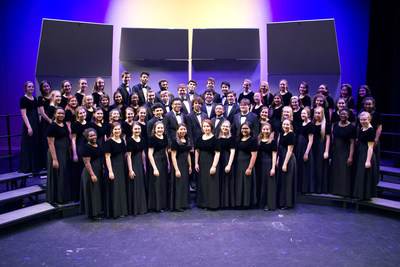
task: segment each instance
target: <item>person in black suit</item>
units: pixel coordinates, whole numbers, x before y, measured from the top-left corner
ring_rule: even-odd
[[[195,97],[198,96],[199,96],[195,91],[195,90],[197,86],[197,82],[194,80],[190,80],[187,85],[187,88],[190,102],[192,102]]]
[[[158,121],[162,121],[164,124],[165,126],[165,117],[163,117],[163,108],[162,104],[157,102],[152,107],[152,112],[153,116],[147,123],[147,129],[148,139],[152,134],[152,132],[154,124]]]
[[[222,105],[226,105],[228,103],[227,96],[227,95],[230,90],[230,83],[226,81],[223,81],[221,84],[221,90],[222,94],[221,99],[221,103]]]
[[[161,103],[163,106],[164,111],[164,115],[172,110],[171,103],[171,95],[169,91],[162,91],[160,94],[161,99]]]
[[[206,100],[205,97],[206,92],[211,89],[211,90],[213,94],[213,98],[212,102],[217,103],[221,103],[221,97],[219,93],[218,93],[214,90],[215,84],[215,79],[211,77],[210,76],[207,80],[207,87],[206,91],[200,96],[204,99],[202,100]]]
[[[213,91],[212,89],[207,89],[204,94],[204,98],[205,100],[201,110],[205,113],[207,114],[209,120],[210,119],[214,117],[215,117],[215,109],[216,103],[214,102],[213,101],[214,96]]]
[[[215,112],[216,116],[215,117],[211,119],[211,121],[213,124],[214,125],[213,134],[218,137],[220,133],[221,129],[222,121],[223,123],[226,119],[227,120],[223,115],[224,115],[225,109],[223,105],[221,104],[217,104],[215,108]]]
[[[191,107],[188,93],[187,92],[186,85],[184,84],[179,84],[177,91],[178,91],[178,96],[181,100],[182,102],[182,106],[181,111],[186,115],[191,112]]]
[[[143,107],[145,107],[147,111],[147,116],[146,121],[150,120],[153,117],[152,112],[152,107],[155,103],[155,92],[151,89],[147,91],[147,99],[146,103],[143,104]]]
[[[241,126],[244,122],[249,122],[251,126],[251,132],[252,132],[254,136],[258,136],[259,132],[259,125],[258,116],[250,111],[250,107],[251,105],[249,100],[247,99],[243,99],[240,103],[240,112],[234,115],[234,117],[232,125],[232,135],[236,136],[236,137],[240,134],[240,130]]]
[[[229,120],[232,125],[233,123],[233,119],[235,114],[236,114],[241,111],[240,110],[238,103],[236,101],[236,92],[232,90],[229,90],[227,94],[227,103],[225,106],[225,110],[224,117],[228,119]]]
[[[130,79],[131,81],[131,75],[128,71],[124,71],[121,76],[122,80],[122,82],[119,86],[116,91],[119,91],[122,96],[123,102],[125,105],[129,105],[129,98],[132,92],[132,90],[129,85]]]
[[[147,72],[142,72],[140,75],[140,83],[139,83],[132,87],[132,91],[134,91],[138,93],[139,99],[139,105],[141,106],[146,103],[147,99],[147,91],[152,89],[151,88],[148,84],[147,85],[149,78],[150,74]]]
[[[157,93],[156,91],[155,102],[161,102],[161,93],[165,91],[168,91],[169,85],[167,80],[163,79],[158,82],[158,84],[160,89]],[[174,96],[173,94],[169,92],[170,93],[170,97],[171,99],[175,97]]]
[[[182,106],[182,102],[180,98],[174,98],[171,100],[172,110],[166,114],[165,115],[165,131],[167,135],[168,139],[168,146],[169,150],[172,143],[172,141],[176,139],[176,132],[178,128],[181,123],[187,124],[186,117],[186,115],[182,112],[181,111]]]

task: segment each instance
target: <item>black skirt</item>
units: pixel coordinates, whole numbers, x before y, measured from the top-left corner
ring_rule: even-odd
[[[259,208],[263,209],[267,208],[271,210],[275,210],[277,206],[277,188],[276,179],[277,175],[270,176],[270,172],[272,167],[272,155],[269,153],[259,151],[258,153],[256,164],[256,172],[257,180],[259,180],[260,193],[259,198]]]
[[[220,207],[219,184],[220,186],[219,175],[219,163],[217,166],[215,175],[210,175],[210,170],[212,166],[214,159],[215,153],[214,151],[210,152],[204,150],[200,150],[199,157],[199,179],[197,189],[197,198],[196,202],[198,207],[216,209]]]
[[[188,157],[189,151],[183,151],[185,152],[177,153],[176,156],[177,163],[182,177],[178,178],[175,175],[175,170],[172,165],[171,172],[170,195],[170,209],[172,210],[181,209],[185,209],[189,208],[189,170]]]
[[[148,168],[149,173],[148,174],[149,183],[148,186],[148,209],[158,211],[168,208],[168,178],[169,178],[167,157],[164,149],[159,149],[161,150],[154,151],[153,158],[154,156],[155,163],[159,172],[159,177],[154,176],[154,172],[151,164],[149,164],[150,168]]]
[[[133,170],[135,174],[134,179],[128,178],[128,210],[130,215],[146,214],[147,210],[147,204],[145,186],[145,177],[142,156],[142,152],[138,152],[136,153],[132,153],[131,157],[132,165]]]
[[[102,184],[104,180],[103,178],[102,157],[100,157],[93,161],[91,164],[92,169],[98,180],[97,182],[93,182],[89,173],[84,167],[81,177],[81,183],[80,206],[80,212],[85,213],[88,218],[101,215],[103,211],[102,198]]]

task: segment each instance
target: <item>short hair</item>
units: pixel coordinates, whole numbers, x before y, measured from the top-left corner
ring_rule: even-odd
[[[203,105],[204,101],[200,96],[197,96],[193,98],[191,102],[191,106],[193,107],[194,103],[197,102],[201,105]]]
[[[197,86],[197,82],[194,80],[190,80],[189,79],[188,84],[192,82],[193,83]]]
[[[358,117],[359,119],[363,116],[367,116],[367,117],[370,123],[371,119],[371,114],[369,112],[365,111],[364,111],[360,113]]]
[[[223,84],[224,85],[225,85],[229,87],[230,89],[231,86],[229,82],[227,81],[223,81],[221,84],[221,88]]]
[[[88,128],[84,130],[83,135],[86,139],[87,141],[88,137],[88,134],[91,132],[95,132],[96,136],[97,135],[97,131],[93,128]]]
[[[150,93],[154,93],[155,95],[155,91],[151,89],[150,88],[147,92],[147,97],[149,94]]]
[[[124,71],[123,73],[122,71],[121,78],[122,78],[126,75],[130,75],[132,74],[128,71]]]
[[[158,84],[161,89],[161,83],[165,82],[169,83],[168,82],[166,79],[163,79],[159,80]]]
[[[206,93],[212,93],[210,94],[214,95],[214,93],[212,89],[206,89],[204,95],[208,94]]]
[[[171,104],[172,104],[176,101],[180,101],[178,102],[182,103],[182,100],[180,98],[176,97],[175,97],[171,100]]]
[[[149,72],[145,71],[141,72],[139,77],[142,77],[144,75],[150,76]]]
[[[211,77],[210,76],[207,80],[207,82],[210,81],[214,83],[215,83],[215,79]]]
[[[212,132],[214,130],[214,126],[211,120],[209,119],[204,119],[201,124],[201,125],[203,129],[203,124],[206,123],[209,125],[210,125],[211,129]]]
[[[152,105],[152,109],[153,113],[156,109],[160,108],[163,109],[163,105],[161,103],[157,102]]]
[[[225,112],[225,108],[223,104],[221,103],[219,103],[215,105],[215,109],[217,106],[221,106]]]
[[[241,100],[240,103],[240,104],[244,104],[250,106],[250,100],[246,98],[245,98]]]
[[[181,88],[185,88],[186,89],[187,88],[185,84],[179,84],[177,89],[179,90]]]
[[[227,92],[227,96],[229,94],[233,94],[236,98],[236,92],[234,90],[230,90]]]
[[[171,93],[168,91],[161,91],[160,94],[161,97],[166,94],[170,95]]]

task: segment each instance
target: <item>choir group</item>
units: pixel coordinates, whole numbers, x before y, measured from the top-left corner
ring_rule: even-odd
[[[221,83],[221,95],[214,90],[215,80],[209,77],[205,92],[196,92],[197,83],[193,80],[178,86],[177,97],[168,92],[168,80],[160,80],[158,92],[148,86],[149,72],[140,73],[140,83],[130,87],[131,73],[123,72],[122,83],[113,95],[113,104],[104,90],[104,80],[98,76],[91,92],[87,91],[88,81],[80,78],[76,94],[72,94],[71,81],[62,81],[61,90],[52,90],[48,81],[40,82],[41,97],[34,97],[34,82],[25,82],[25,93],[20,102],[23,126],[19,172],[37,172],[47,167],[47,198],[50,203],[57,204],[80,201],[80,210],[90,218],[99,220],[104,216],[111,218],[142,214],[147,212],[182,211],[190,207],[190,190],[195,189],[197,207],[210,210],[225,208],[257,208],[269,210],[294,208],[297,193],[328,193],[356,199],[369,199],[375,196],[379,164],[379,139],[382,128],[382,120],[367,85],[360,86],[356,100],[352,98],[352,88],[348,83],[341,86],[341,96],[334,101],[326,84],[321,84],[315,97],[309,96],[307,82],[300,83],[297,96],[290,93],[286,79],[279,82],[280,91],[272,95],[266,82],[261,82],[259,90],[252,92],[250,79],[243,80],[243,90],[238,97],[227,81]]]

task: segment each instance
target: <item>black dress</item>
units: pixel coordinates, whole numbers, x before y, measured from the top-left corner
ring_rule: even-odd
[[[302,97],[301,99],[299,94],[299,105],[304,108],[305,107],[309,106],[307,107],[311,108],[311,105],[312,101],[310,96],[308,95],[304,95],[303,99]]]
[[[281,103],[285,106],[289,106],[290,104],[290,100],[292,96],[292,93],[288,91],[289,92],[284,93],[286,94],[281,94],[282,100],[283,98],[283,103]]]
[[[371,158],[371,168],[365,169],[365,163],[367,158],[368,148],[368,142],[374,142],[376,135],[376,131],[372,127],[363,132],[360,128],[360,131],[358,136],[358,140],[356,148],[356,154],[355,169],[356,167],[355,178],[353,196],[358,199],[363,199],[368,200],[377,195],[378,172],[379,171],[374,152]]]
[[[142,154],[146,147],[145,142],[142,137],[138,143],[131,137],[127,139],[127,152],[131,152],[131,158],[132,168],[135,174],[134,179],[128,178],[128,211],[130,215],[146,214],[147,210],[147,204],[145,182],[145,174],[144,170]]]
[[[64,122],[68,122],[72,125],[73,122],[76,121],[76,115],[74,115],[70,109],[66,109],[65,112],[65,117]]]
[[[126,171],[125,158],[126,148],[125,144],[122,139],[120,144],[116,142],[111,138],[106,141],[104,150],[107,155],[107,153],[111,154],[111,160],[112,170],[114,174],[114,180],[109,179],[109,172],[107,169],[105,177],[106,190],[105,211],[107,217],[112,218],[116,218],[120,216],[124,216],[128,215],[127,195],[126,184]]]
[[[76,202],[80,200],[81,176],[82,172],[84,168],[84,164],[82,159],[82,155],[81,155],[83,147],[87,142],[85,137],[83,135],[84,131],[87,129],[88,123],[82,124],[78,121],[74,121],[71,125],[71,134],[76,136],[76,149],[78,157],[78,162],[72,162],[71,184],[72,196],[72,200]]]
[[[29,172],[38,173],[43,169],[44,165],[42,151],[41,149],[40,136],[39,117],[37,107],[38,109],[38,103],[35,97],[31,100],[24,96],[20,101],[20,109],[25,109],[28,120],[30,125],[33,132],[32,136],[28,136],[28,129],[24,122],[22,128],[20,161],[19,162],[18,172],[23,173],[31,173]]]
[[[258,152],[258,146],[257,141],[255,138],[251,137],[244,141],[239,140],[237,145],[236,154],[236,170],[235,174],[236,178],[235,185],[235,205],[238,207],[249,207],[257,203],[256,188],[256,181],[255,168],[253,167],[251,175],[246,175],[245,172],[249,165],[251,158],[251,152]]]
[[[168,144],[167,136],[164,134],[162,140],[154,135],[149,138],[149,149],[152,148],[154,149],[153,153],[153,157],[159,173],[158,177],[154,176],[154,171],[152,166],[150,163],[148,170],[148,209],[151,210],[160,211],[166,209],[168,206],[168,184],[169,180],[168,165],[168,161],[166,153],[166,149]]]
[[[132,129],[133,121],[132,124],[130,124],[126,121],[124,121],[121,126],[122,126],[122,132],[125,136],[125,138],[126,140],[132,136]]]
[[[53,160],[49,149],[47,159],[47,179],[46,194],[48,202],[52,204],[57,203],[65,203],[72,200],[71,191],[71,164],[69,132],[65,122],[62,128],[54,122],[49,125],[47,133],[47,137],[53,137],[55,150],[59,166],[58,170],[53,168]]]
[[[287,207],[289,208],[295,206],[295,187],[297,170],[296,165],[296,158],[293,152],[287,164],[287,171],[285,172],[282,171],[282,167],[287,153],[288,147],[290,145],[294,146],[295,142],[295,136],[293,132],[289,132],[287,135],[282,134],[280,138],[278,153],[279,157],[278,178],[278,191],[279,207]]]
[[[192,147],[187,143],[180,144],[173,138],[171,146],[171,151],[176,151],[176,159],[181,175],[180,179],[175,176],[175,170],[172,163],[171,166],[171,172],[170,195],[170,210],[185,209],[189,208],[189,167],[188,158],[189,152]]]
[[[97,143],[100,147],[104,149],[105,140],[106,130],[104,122],[101,126],[98,125],[94,122],[90,122],[87,127],[88,128],[92,128],[96,130],[97,134]]]
[[[314,163],[314,156],[313,149],[311,148],[308,155],[308,159],[305,163],[304,159],[304,155],[307,149],[309,142],[309,135],[314,133],[314,125],[310,122],[305,125],[301,124],[299,129],[298,140],[296,150],[297,169],[298,177],[298,191],[302,193],[308,193],[315,192]]]
[[[258,198],[259,208],[263,209],[267,208],[271,210],[275,210],[277,206],[277,175],[270,176],[270,172],[272,168],[272,154],[277,151],[277,144],[275,140],[273,140],[269,143],[261,141],[258,148],[258,152],[256,164],[256,173]]]
[[[81,157],[90,157],[90,162],[93,172],[97,178],[97,182],[93,182],[89,173],[85,167],[83,170],[81,176],[81,183],[80,206],[80,212],[85,213],[88,218],[100,216],[103,212],[102,189],[102,183],[104,182],[103,171],[103,166],[102,159],[104,155],[103,149],[99,146],[95,147],[89,144],[85,144],[82,148],[81,153]]]
[[[333,143],[331,167],[330,176],[330,182],[331,184],[330,189],[332,194],[341,195],[341,196],[350,197],[351,195],[352,173],[352,166],[347,166],[347,160],[349,156],[350,152],[351,139],[355,140],[356,136],[356,129],[354,125],[350,124],[344,127],[340,127],[339,123],[335,123],[333,127],[333,137],[334,135]]]
[[[199,157],[198,161],[199,167],[199,178],[197,188],[197,198],[196,203],[198,207],[216,209],[220,207],[220,203],[219,188],[220,184],[219,177],[219,164],[217,164],[216,172],[214,175],[210,175],[210,170],[212,166],[214,160],[215,152],[219,152],[221,150],[219,141],[214,135],[210,139],[204,140],[201,135],[197,142],[196,150],[199,149]]]
[[[235,179],[235,165],[233,161],[230,172],[228,173],[225,172],[225,168],[229,161],[231,150],[236,148],[236,139],[232,136],[229,138],[220,138],[219,140],[221,148],[219,163],[220,168],[220,206],[223,208],[231,208],[235,206],[235,189],[234,185]]]
[[[42,115],[41,114],[40,125],[39,123],[40,132],[40,136],[41,148],[43,167],[45,167],[47,160],[47,152],[48,148],[47,135],[46,137],[48,125],[50,124],[50,123],[44,119]],[[50,99],[47,98],[43,96],[39,96],[38,99],[38,108],[43,107],[44,112],[47,116],[48,118],[52,119],[52,118],[54,114],[54,105],[50,110]]]
[[[332,126],[333,124],[339,122],[340,120],[340,115],[337,113],[341,111],[334,111],[332,114],[331,122]],[[348,121],[352,123],[355,122],[355,117],[354,113],[350,110],[349,109],[348,120]]]
[[[322,141],[321,134],[321,125],[314,125],[314,137],[312,149],[314,154],[314,176],[315,182],[314,189],[314,193],[328,193],[329,191],[328,171],[329,165],[329,159],[324,159],[323,155],[324,155],[327,140],[326,136],[331,134],[331,124],[326,123],[325,132],[325,137]]]

